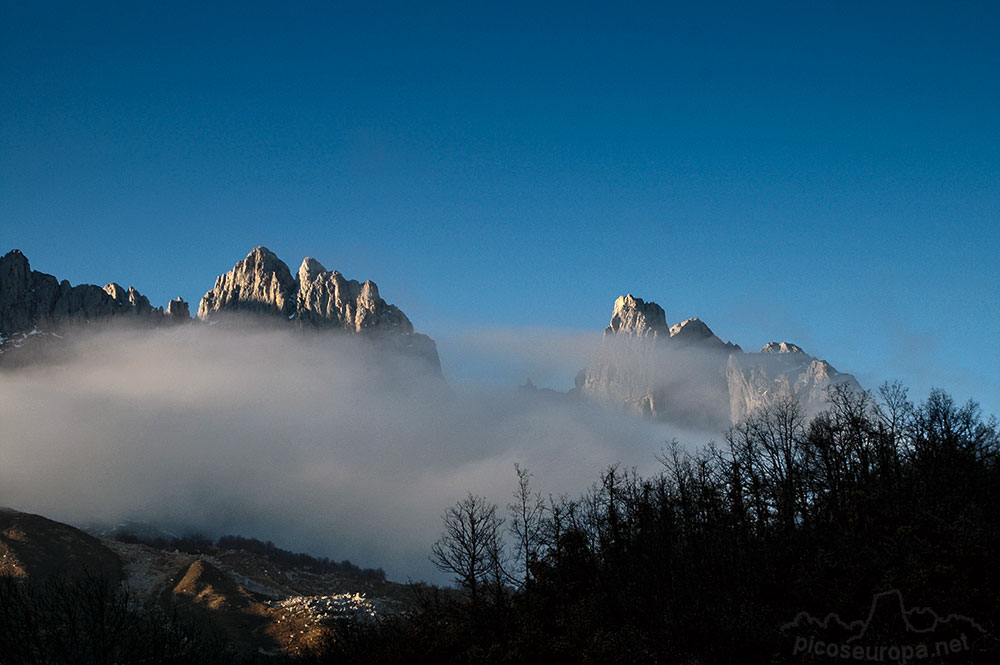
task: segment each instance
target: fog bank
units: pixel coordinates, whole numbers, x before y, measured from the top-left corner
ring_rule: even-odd
[[[386,569],[390,578],[446,581],[428,562],[429,548],[440,532],[440,513],[470,490],[505,504],[514,486],[513,465],[517,461],[534,472],[536,487],[546,493],[576,495],[596,480],[601,469],[615,461],[647,471],[657,467],[655,456],[674,435],[694,442],[699,436],[576,403],[572,399],[469,380],[449,383],[427,374],[423,365],[380,354],[375,346],[344,336],[268,330],[245,331],[203,325],[151,331],[113,331],[72,335],[61,362],[0,372],[0,504],[77,524],[138,519],[215,535],[231,533],[273,540],[282,547]],[[488,362],[528,368],[541,359],[543,375],[559,375],[552,355],[538,356],[526,335],[522,346],[506,331],[499,340],[483,336],[481,352]],[[576,363],[579,355],[572,351],[565,362]]]

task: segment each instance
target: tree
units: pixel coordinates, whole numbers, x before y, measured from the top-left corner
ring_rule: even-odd
[[[433,545],[431,559],[435,566],[445,572],[453,574],[461,587],[467,590],[473,605],[479,601],[481,591],[484,587],[501,586],[504,578],[504,557],[501,534],[504,519],[497,517],[497,506],[470,492],[467,497],[446,510],[443,516],[444,531],[438,541]]]
[[[532,492],[530,485],[531,474],[516,463],[514,467],[518,480],[518,486],[513,495],[515,501],[507,505],[511,520],[510,530],[514,536],[517,549],[516,562],[523,586],[527,584],[531,576],[531,565],[537,560],[543,539],[542,529],[545,506],[540,493]]]

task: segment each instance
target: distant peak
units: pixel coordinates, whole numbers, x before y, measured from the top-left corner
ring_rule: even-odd
[[[30,272],[30,267],[27,257],[18,249],[13,249],[1,258],[0,256],[0,265],[9,266],[9,268],[16,265],[21,272]]]
[[[774,354],[787,353],[805,353],[802,349],[796,345],[788,342],[782,342],[778,343],[772,341],[761,348],[760,353],[770,353]]]
[[[615,301],[611,320],[609,325],[606,329],[606,334],[622,334],[640,336],[669,336],[669,332],[664,311],[656,302],[646,302],[629,294],[618,297]]]
[[[246,258],[238,262],[231,271],[220,276],[216,281],[216,286],[203,297],[198,310],[198,318],[207,319],[215,312],[239,310],[251,312],[288,315],[294,308],[295,288],[294,280],[287,265],[266,247],[258,246],[249,253]]]
[[[680,335],[695,337],[709,338],[714,336],[713,331],[703,322],[698,317],[693,317],[685,320],[670,327],[670,337]]]
[[[247,256],[243,263],[250,265],[259,266],[264,269],[274,272],[281,271],[288,271],[287,265],[270,250],[263,246],[257,246]]]
[[[176,299],[169,301],[166,310],[166,314],[171,320],[178,321],[188,321],[190,318],[189,304],[180,297],[176,298]]]
[[[303,260],[298,272],[299,282],[306,281],[316,275],[322,274],[327,272],[326,268],[318,261],[311,257],[305,257]]]

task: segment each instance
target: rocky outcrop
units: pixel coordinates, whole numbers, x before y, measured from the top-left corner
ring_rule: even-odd
[[[198,310],[199,319],[212,320],[236,313],[260,314],[291,322],[299,328],[320,329],[339,329],[349,333],[377,339],[388,346],[425,360],[439,372],[440,366],[435,343],[431,338],[415,332],[412,324],[401,310],[383,300],[375,282],[349,280],[336,270],[330,271],[312,257],[305,258],[294,278],[286,264],[266,248],[257,247],[231,271],[217,278],[215,287],[203,297]]]
[[[207,319],[218,312],[243,312],[289,316],[294,315],[297,286],[287,265],[265,247],[257,247],[244,259],[238,262],[233,269],[217,278],[213,290],[207,292],[200,302],[198,313],[199,319]]]
[[[827,362],[805,353],[799,346],[786,342],[771,342],[755,354],[733,354],[728,359],[726,373],[730,399],[730,416],[734,423],[743,419],[746,415],[790,396],[797,400],[807,415],[814,415],[825,408],[828,389],[835,384],[845,384],[860,392],[861,387],[852,375],[838,372]]]
[[[605,330],[606,335],[622,335],[653,338],[670,337],[670,331],[667,325],[664,311],[658,304],[651,302],[647,303],[629,294],[616,298],[610,323]]]
[[[190,315],[189,304],[179,297],[176,299],[169,301],[166,310],[166,316],[170,321],[183,323],[190,321]]]
[[[154,321],[162,317],[162,310],[153,308],[147,299],[132,287],[126,289],[113,282],[103,288],[88,284],[73,286],[66,280],[60,281],[51,275],[31,270],[28,259],[16,248],[0,259],[0,335],[5,338],[17,333],[25,333],[40,328],[56,328],[65,323],[103,320],[113,317],[127,316]]]
[[[103,289],[114,301],[120,312],[140,316],[153,314],[154,309],[147,298],[139,293],[134,287],[129,286],[127,290],[115,283],[109,283]]]
[[[861,390],[853,376],[839,373],[827,363],[806,354],[798,346],[785,342],[768,344],[758,353],[744,353],[738,345],[721,340],[701,319],[693,317],[668,327],[664,310],[654,302],[646,302],[629,294],[617,299],[599,352],[593,363],[578,374],[574,392],[600,404],[657,420],[692,427],[718,429],[740,421],[752,412],[787,396],[797,398],[808,415],[825,408],[826,392],[831,384],[846,383]]]
[[[725,358],[729,351],[739,347],[722,341],[699,319],[693,318],[669,327],[663,308],[654,302],[647,302],[628,294],[617,299],[597,357],[591,365],[578,374],[574,392],[605,406],[660,421],[670,422],[688,427],[714,430],[724,428],[729,422],[729,403],[725,375]]]
[[[408,335],[413,333],[413,326],[403,312],[393,305],[388,304],[380,297],[377,285],[370,280],[360,283],[354,280],[347,280],[337,271],[328,271],[315,259],[307,257],[302,263],[297,275],[298,289],[296,299],[295,318],[302,324],[320,327],[325,326],[336,326],[355,333],[370,330]]]
[[[0,259],[0,335],[7,336],[13,333],[31,329],[40,316],[38,299],[35,292],[36,278],[32,273],[27,258],[18,250],[13,250]]]
[[[673,346],[690,345],[695,345],[703,349],[711,349],[728,352],[741,350],[739,346],[730,342],[725,342],[713,333],[711,329],[703,322],[695,317],[683,321],[670,327],[670,339]]]
[[[311,329],[333,329],[380,340],[384,347],[424,360],[439,374],[440,365],[435,342],[429,337],[415,332],[412,324],[401,310],[383,300],[375,282],[349,280],[336,271],[327,271],[316,259],[306,258],[294,277],[286,264],[266,248],[256,247],[230,271],[218,277],[212,290],[206,293],[199,304],[198,319],[214,320],[235,314],[269,317],[282,324]],[[21,362],[5,352],[24,347],[30,338],[32,349],[39,347],[36,341],[69,324],[83,322],[101,322],[113,319],[155,324],[190,322],[189,304],[180,298],[170,301],[166,309],[154,308],[148,299],[131,286],[126,288],[112,281],[103,288],[88,284],[73,286],[50,275],[31,270],[28,260],[18,249],[0,257],[0,348],[7,364]],[[23,350],[16,353],[28,363],[31,354]]]
[[[796,345],[788,342],[770,342],[760,349],[760,354],[772,354],[795,353],[805,353],[802,349]]]
[[[331,640],[331,623],[338,620],[369,621],[413,608],[409,586],[384,580],[382,572],[329,562],[277,548],[273,543],[231,536],[214,545],[202,537],[197,540],[197,555],[168,532],[146,525],[151,537],[129,529],[89,533],[46,518],[0,507],[0,583],[17,582],[3,597],[23,601],[15,605],[0,607],[0,615],[12,623],[0,625],[7,649],[0,648],[4,663],[69,663],[65,644],[51,638],[60,631],[99,625],[90,619],[108,617],[97,603],[127,600],[132,611],[127,628],[143,630],[149,618],[164,630],[184,625],[175,645],[191,644],[192,652],[177,649],[171,662],[190,662],[184,658],[206,643],[227,656],[223,662],[255,662],[263,652],[283,663],[294,656],[306,656]],[[124,655],[115,663],[163,662],[164,642],[156,639],[145,649],[130,634],[127,648],[106,651]],[[207,643],[188,633],[195,626],[211,639]],[[102,583],[123,595],[95,594]],[[122,644],[102,631],[100,645]],[[64,612],[50,616],[57,600]],[[95,641],[74,639],[74,644],[99,644]],[[49,635],[38,626],[53,626]]]

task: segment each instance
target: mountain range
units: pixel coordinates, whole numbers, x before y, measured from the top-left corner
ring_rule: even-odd
[[[617,298],[597,356],[578,375],[570,396],[656,420],[717,431],[739,421],[758,409],[794,397],[807,415],[822,410],[829,387],[841,383],[860,390],[857,380],[788,342],[773,342],[750,354],[738,345],[721,339],[697,317],[669,325],[663,307],[628,294]],[[244,322],[344,334],[372,341],[380,350],[421,360],[434,374],[442,371],[435,341],[417,331],[400,308],[383,300],[375,282],[350,280],[306,256],[296,273],[268,249],[258,246],[215,282],[199,302],[196,321],[208,325],[241,326]],[[26,256],[15,248],[0,259],[0,363],[11,367],[32,362],[65,335],[87,326],[126,325],[151,327],[192,323],[189,304],[178,298],[156,308],[138,290],[111,282],[102,287],[86,284],[78,285],[32,269]]]

